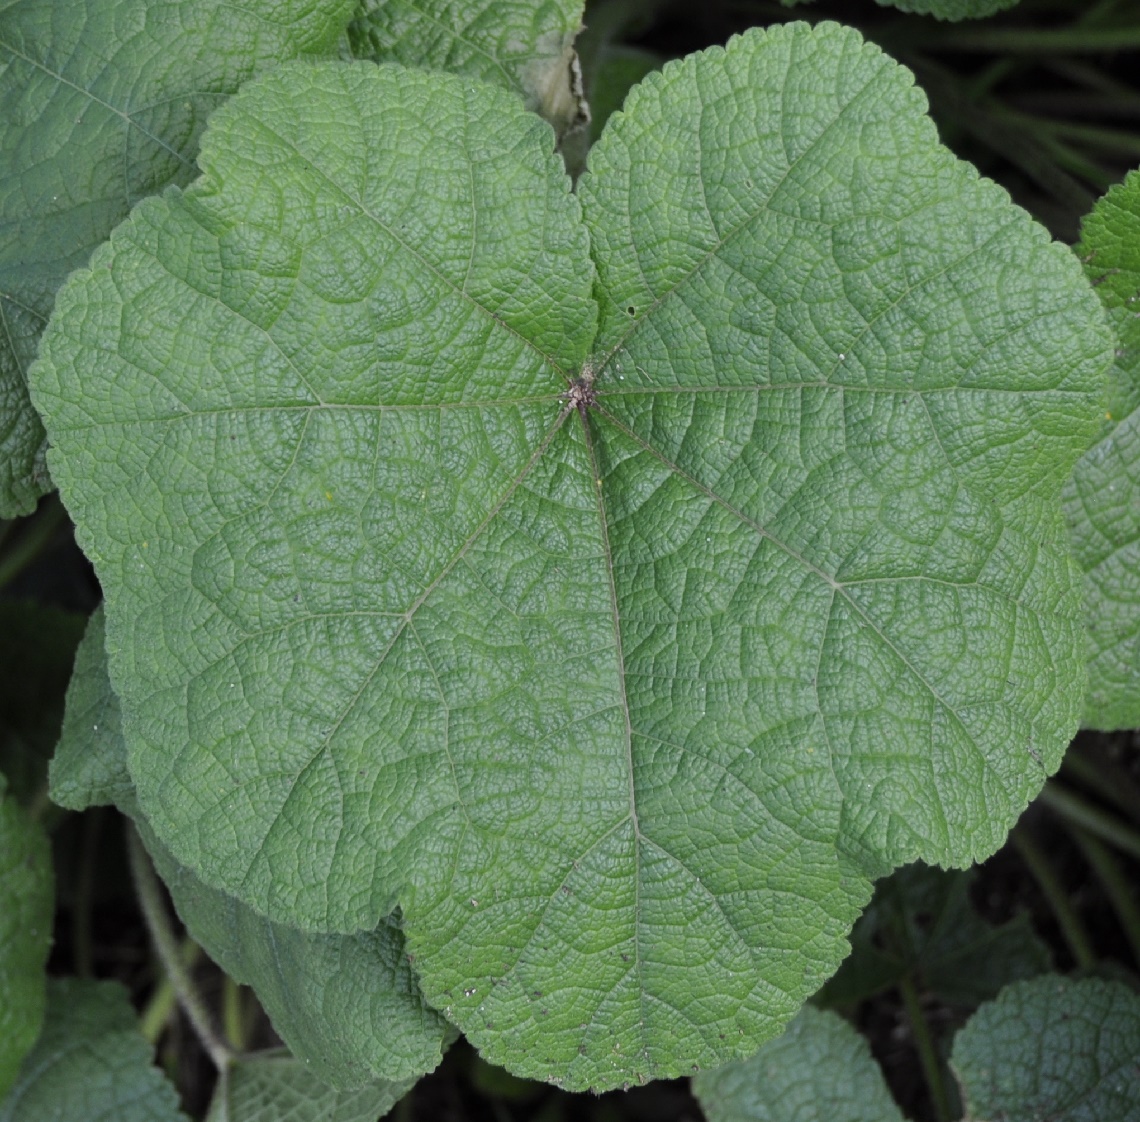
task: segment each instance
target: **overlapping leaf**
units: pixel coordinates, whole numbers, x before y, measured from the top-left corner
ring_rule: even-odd
[[[6,781],[0,773],[0,1101],[15,1080],[18,1068],[39,1034],[45,1007],[45,965],[50,947],[53,906],[53,882],[49,843],[39,824],[31,820],[8,792]]]
[[[955,1039],[951,1062],[959,1078],[970,1118],[1030,1122],[1048,1118],[1051,1122],[1138,1122],[1140,1115],[1140,997],[1123,983],[1091,978],[1078,980],[1051,975],[1011,985],[994,1001],[982,1007]]]
[[[1085,608],[1089,639],[1089,690],[1084,713],[1085,725],[1106,730],[1140,727],[1140,172],[1135,172],[1101,199],[1085,221],[1078,250],[1106,308],[1117,337],[1116,359],[1111,371],[1100,438],[1077,464],[1065,490],[1065,505],[1075,557],[1085,574]]]
[[[285,68],[252,85],[213,118],[196,186],[141,206],[63,295],[33,381],[55,448],[52,467],[105,587],[112,676],[123,703],[131,771],[147,818],[178,861],[284,923],[342,932],[370,928],[398,902],[423,990],[497,1063],[572,1086],[612,1086],[751,1053],[837,965],[872,874],[913,857],[959,863],[992,849],[1059,758],[1075,724],[1083,682],[1078,598],[1056,496],[1091,429],[1110,341],[1074,258],[940,146],[908,74],[844,28],[798,26],[748,35],[651,76],[606,127],[576,202],[543,125],[489,86],[387,67]]]
[[[354,56],[469,75],[520,93],[528,107],[552,123],[559,135],[588,122],[589,112],[584,101],[573,45],[582,24],[584,0],[365,0],[348,30]]]
[[[370,1103],[377,1094],[401,1096],[407,1083],[435,1067],[451,1031],[438,1014],[425,1006],[405,957],[403,937],[395,918],[384,918],[373,931],[347,935],[308,934],[265,919],[231,896],[207,885],[175,860],[139,812],[129,773],[118,700],[110,687],[104,643],[103,610],[95,611],[77,656],[64,727],[51,769],[53,799],[76,810],[111,802],[132,818],[191,935],[232,978],[253,988],[279,1034],[305,1066],[306,1085],[316,1078],[325,1085],[319,1096],[336,1089],[371,1088],[361,1101]],[[236,1082],[250,1095],[265,1082],[268,1068],[246,1073]]]
[[[330,54],[353,9],[353,0],[173,0],[13,0],[0,6],[0,518],[28,512],[50,483],[43,463],[43,430],[28,400],[25,376],[59,284],[102,242],[135,202],[171,182],[186,183],[193,177],[198,138],[208,114],[252,75],[288,57]]]
[[[850,1025],[835,1014],[805,1006],[781,1037],[764,1045],[755,1056],[700,1075],[693,1080],[693,1089],[709,1122],[832,1122],[840,1117],[846,1122],[901,1122],[903,1117],[894,1101],[864,1039]]]
[[[142,1035],[125,989],[117,983],[74,979],[53,979],[49,984],[48,1010],[42,1033],[22,1069],[19,1080],[8,1097],[0,1100],[0,1122],[44,1122],[49,1119],[83,1119],[92,1122],[185,1122],[174,1087],[153,1064],[150,1046]]]

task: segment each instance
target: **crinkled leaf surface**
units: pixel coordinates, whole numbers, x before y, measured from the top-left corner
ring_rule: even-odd
[[[1078,251],[1105,307],[1117,336],[1116,359],[1110,374],[1104,421],[1099,439],[1078,463],[1065,490],[1065,505],[1074,554],[1084,573],[1086,623],[1089,631],[1089,688],[1083,719],[1087,726],[1107,730],[1140,727],[1140,172],[1135,172],[1101,199],[1085,221]]]
[[[0,770],[5,774],[12,792],[25,803],[41,794],[51,754],[60,733],[65,694],[84,625],[83,615],[24,601],[0,601]]]
[[[74,979],[51,979],[48,984],[48,1007],[42,1033],[25,1061],[17,1083],[7,1098],[0,1101],[0,1122],[45,1122],[57,1119],[81,1119],[85,1122],[187,1122],[179,1110],[177,1092],[153,1062],[152,1049],[141,1033],[126,991],[119,983]]]
[[[982,1007],[956,1037],[951,1059],[967,1104],[968,1120],[1000,1119],[1004,1122],[1138,1122],[1140,1114],[1140,996],[1121,982],[1092,979],[1075,980],[1050,975],[1009,986],[996,1001]]]
[[[54,900],[50,846],[39,824],[30,819],[7,790],[6,780],[0,773],[0,1101],[11,1086],[23,1058],[37,1038],[45,1012],[45,966],[50,946]]]
[[[0,518],[28,512],[50,483],[43,462],[43,430],[27,398],[26,373],[58,288],[71,270],[82,264],[138,200],[172,182],[187,183],[193,176],[198,140],[208,114],[254,74],[288,57],[330,54],[353,9],[352,0],[132,0],[8,0],[0,14]]]
[[[1034,933],[1026,914],[995,927],[976,912],[969,897],[973,871],[944,871],[917,864],[900,869],[877,885],[872,903],[856,923],[850,938],[853,952],[820,991],[819,1000],[826,1005],[850,1006],[908,978],[926,993],[932,993],[943,1001],[972,1007],[994,996],[1005,984],[1047,971],[1051,964],[1048,949]]]
[[[955,21],[988,17],[1015,6],[1020,0],[875,0],[882,6],[890,6],[905,12],[932,16],[940,20]]]
[[[140,814],[128,768],[118,700],[110,685],[104,642],[103,613],[101,607],[92,617],[77,657],[63,733],[51,769],[53,799],[75,810],[111,802],[132,817],[183,922],[199,945],[234,979],[253,988],[280,1036],[326,1088],[357,1089],[376,1080],[413,1080],[437,1065],[450,1030],[440,1015],[425,1005],[405,956],[403,936],[395,919],[383,919],[374,931],[347,935],[306,933],[266,919],[230,895],[209,886],[174,859]]]
[[[549,120],[559,135],[589,121],[574,51],[574,41],[582,25],[584,0],[364,0],[348,31],[353,56],[469,75],[514,91],[523,97],[528,107]]]
[[[873,873],[914,857],[960,863],[994,848],[1068,743],[1084,686],[1078,597],[1056,495],[1092,427],[1110,342],[1075,258],[939,145],[910,75],[845,28],[795,26],[750,34],[649,77],[593,150],[579,212],[545,126],[505,93],[447,76],[368,66],[286,67],[249,86],[211,120],[199,184],[142,205],[62,296],[33,381],[55,448],[51,466],[106,590],[111,675],[122,702],[131,769],[147,819],[181,864],[282,922],[327,930],[370,929],[398,903],[422,988],[495,1063],[577,1087],[617,1085],[753,1052],[836,967]]]
[[[308,1066],[286,1053],[257,1054],[239,1059],[220,1080],[206,1122],[375,1122],[389,1111],[410,1089],[414,1081],[374,1084],[355,1091],[337,1091],[321,1083]]]
[[[806,1005],[778,1039],[768,1042],[752,1057],[697,1076],[692,1085],[708,1122],[836,1122],[902,1122],[903,1117],[893,1099],[863,1037],[838,1015]]]

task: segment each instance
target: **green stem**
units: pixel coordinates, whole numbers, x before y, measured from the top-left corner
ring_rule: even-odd
[[[82,820],[81,852],[79,857],[73,911],[73,959],[75,971],[80,977],[87,978],[93,975],[92,905],[95,876],[95,866],[100,834],[104,819],[103,807],[94,807]]]
[[[178,944],[162,899],[160,884],[147,854],[134,827],[128,823],[127,838],[131,869],[137,895],[153,944],[178,1001],[206,1052],[219,1072],[226,1070],[237,1056],[214,1029],[211,1018],[180,957]]]
[[[177,997],[173,986],[168,977],[164,974],[140,1016],[140,1028],[144,1036],[152,1046],[156,1044],[177,1004]],[[201,956],[201,947],[187,936],[181,943],[179,954],[184,967],[187,971],[191,970]]]
[[[912,978],[908,972],[899,983],[899,989],[930,1094],[937,1122],[948,1122],[953,1116],[940,1062],[921,1004],[917,989]]]
[[[225,1037],[237,1052],[245,1052],[247,1045],[246,1019],[241,987],[227,973],[223,979],[222,1025]]]
[[[1049,781],[1039,796],[1040,801],[1067,822],[1083,828],[1123,852],[1140,860],[1140,832],[1122,822],[1112,814],[1096,806],[1053,781]]]
[[[1098,756],[1094,757],[1074,746],[1066,753],[1062,765],[1062,771],[1093,791],[1102,798],[1116,806],[1135,822],[1140,822],[1140,790],[1125,770],[1111,761]]]
[[[1132,881],[1122,872],[1116,859],[1108,848],[1098,839],[1080,827],[1069,825],[1068,829],[1103,886],[1109,898],[1131,948],[1134,964],[1140,965],[1140,907],[1137,902]]]
[[[50,496],[36,514],[28,521],[23,533],[10,535],[13,539],[10,549],[0,560],[0,588],[6,587],[30,564],[34,561],[66,518],[66,513],[57,496]]]
[[[1121,129],[1089,125],[1076,122],[1054,120],[1046,122],[1043,127],[1056,136],[1064,137],[1091,147],[1112,152],[1119,152],[1129,157],[1140,157],[1140,137],[1133,132]]]
[[[942,51],[962,51],[1006,54],[1091,53],[1140,49],[1140,25],[1114,28],[1088,27],[1049,28],[973,26],[946,28],[940,25],[909,34],[907,45]]]
[[[1086,931],[1082,922],[1048,860],[1024,827],[1018,826],[1011,833],[1010,840],[1033,876],[1046,899],[1056,919],[1074,960],[1082,970],[1090,970],[1096,965],[1097,959]]]

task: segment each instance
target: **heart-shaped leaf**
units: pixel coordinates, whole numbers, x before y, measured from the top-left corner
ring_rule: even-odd
[[[941,146],[908,74],[848,29],[797,25],[747,35],[647,78],[595,147],[578,204],[555,157],[551,131],[504,93],[451,77],[360,65],[286,67],[249,86],[211,120],[195,186],[143,204],[63,294],[32,379],[54,445],[52,468],[104,585],[112,672],[143,812],[180,863],[282,922],[327,930],[370,929],[398,903],[423,989],[495,1063],[575,1087],[619,1085],[755,1051],[837,965],[873,874],[912,858],[963,863],[993,848],[1063,753],[1084,689],[1079,603],[1056,495],[1092,427],[1110,339],[1075,258]]]

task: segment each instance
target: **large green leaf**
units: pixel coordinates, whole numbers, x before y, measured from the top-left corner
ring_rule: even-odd
[[[1140,172],[1135,172],[1101,199],[1085,221],[1078,250],[1104,304],[1117,336],[1116,360],[1111,370],[1101,437],[1077,464],[1064,495],[1074,554],[1085,575],[1085,608],[1089,637],[1089,690],[1083,718],[1087,726],[1107,730],[1140,727]]]
[[[696,1076],[692,1087],[708,1122],[870,1122],[902,1122],[903,1116],[895,1104],[865,1039],[836,1014],[805,1006],[780,1038],[767,1043],[753,1057]]]
[[[1005,1122],[1140,1122],[1140,995],[1122,983],[1089,978],[1078,981],[1052,975],[1010,985],[997,1000],[982,1007],[955,1039],[951,1062],[961,1082],[969,1119],[1000,1119]]]
[[[992,850],[1059,758],[1075,726],[1084,684],[1079,600],[1056,495],[1092,429],[1111,340],[1076,260],[996,189],[941,148],[910,75],[845,28],[792,26],[747,35],[651,76],[612,120],[581,183],[584,221],[543,124],[506,93],[448,76],[364,66],[286,67],[249,86],[211,120],[199,184],[142,205],[62,295],[32,380],[54,444],[52,468],[105,588],[112,679],[122,700],[132,773],[147,820],[184,866],[281,922],[325,930],[369,930],[398,903],[422,988],[495,1063],[574,1086],[613,1086],[752,1053],[836,967],[873,874],[912,858],[958,864]]]
[[[574,40],[582,26],[584,0],[362,0],[359,11],[349,28],[349,40],[354,56],[469,75],[520,93],[528,107],[550,121],[560,135],[589,121],[574,50]]]
[[[11,1094],[0,1102],[0,1122],[45,1122],[57,1119],[81,1119],[85,1122],[187,1122],[179,1110],[176,1090],[152,1062],[151,1048],[141,1033],[126,990],[117,983],[74,979],[54,979],[49,982],[48,1010],[42,1033],[25,1062]]]
[[[44,833],[7,792],[7,783],[0,773],[0,1101],[16,1077],[21,1062],[40,1032],[45,1006],[45,965],[50,947],[54,898],[50,848]]]
[[[311,1074],[330,1088],[355,1089],[378,1080],[403,1081],[416,1078],[437,1065],[450,1030],[439,1014],[425,1006],[405,956],[403,935],[395,918],[384,918],[373,931],[347,935],[305,933],[267,920],[230,895],[209,886],[174,859],[140,814],[128,769],[118,700],[109,683],[102,611],[94,613],[78,653],[63,732],[51,766],[52,798],[75,810],[111,802],[131,817],[190,934],[232,978],[253,988],[279,1034]]]
[[[0,518],[29,511],[50,483],[43,462],[43,430],[28,400],[25,376],[58,287],[72,269],[82,264],[138,200],[171,182],[186,183],[193,177],[198,140],[208,114],[250,77],[285,58],[331,53],[352,12],[352,0],[124,0],[9,0],[0,6]]]
[[[244,1056],[224,1073],[215,1092],[206,1122],[372,1122],[386,1114],[409,1090],[413,1082],[374,1084],[356,1091],[338,1091],[321,1084],[307,1065],[285,1053]]]

